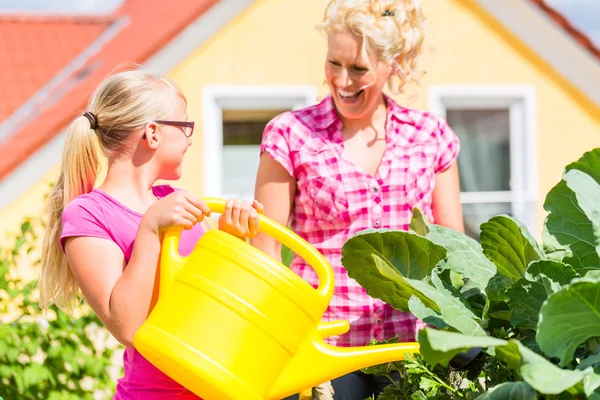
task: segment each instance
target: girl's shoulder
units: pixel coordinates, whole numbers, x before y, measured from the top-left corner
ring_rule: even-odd
[[[80,195],[75,198],[68,203],[65,207],[63,214],[63,218],[65,215],[69,216],[83,213],[87,213],[92,215],[97,214],[101,214],[97,212],[103,209],[103,202],[107,202],[107,199],[94,189],[92,192]]]
[[[166,184],[162,184],[164,185],[157,185],[153,186],[152,190],[154,195],[159,199],[165,197],[170,194],[177,190],[183,190],[179,188],[175,188],[170,185]]]

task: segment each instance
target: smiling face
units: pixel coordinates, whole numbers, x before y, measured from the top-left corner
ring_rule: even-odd
[[[376,108],[383,100],[382,91],[392,72],[392,68],[388,64],[381,62],[371,55],[366,58],[363,53],[363,38],[346,31],[333,31],[328,36],[328,48],[325,71],[327,84],[329,85],[337,111],[343,119],[359,120],[370,118]]]

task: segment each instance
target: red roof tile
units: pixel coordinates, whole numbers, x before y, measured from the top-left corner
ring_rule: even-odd
[[[105,18],[101,19],[79,18],[33,18],[14,16],[0,16],[0,55],[0,86],[2,94],[0,98],[0,122],[6,118],[15,111],[80,53],[106,29],[110,22]]]
[[[18,59],[37,64],[28,72],[11,71],[22,81],[36,80],[37,86],[27,88],[28,94],[22,94],[15,78],[0,81],[0,93],[11,92],[10,110],[23,105],[23,98],[31,101],[30,94],[41,88],[40,83],[55,75],[57,70],[61,70],[88,46],[104,34],[107,40],[98,51],[87,58],[79,67],[70,72],[64,80],[54,83],[49,101],[44,99],[30,108],[31,112],[20,120],[7,138],[0,138],[0,181],[30,156],[62,131],[77,113],[84,109],[89,97],[99,82],[116,67],[126,62],[143,63],[219,0],[169,0],[167,7],[164,0],[126,0],[119,10],[104,20],[87,20],[76,17],[63,17],[63,25],[69,21],[70,31],[65,33],[66,28],[57,22],[55,26],[61,33],[39,30],[25,23],[16,24],[11,35],[10,53],[6,53],[0,48],[2,59],[0,66],[20,65]],[[59,42],[56,52],[63,55],[48,54],[38,55],[37,50],[56,47]],[[1,103],[5,114],[9,109],[8,103]],[[66,35],[74,44],[64,42],[62,35]],[[7,122],[5,115],[0,120],[0,127]],[[0,18],[0,27],[9,20]],[[0,30],[0,43],[6,40]],[[114,36],[106,35],[111,28]],[[8,62],[3,58],[12,58]],[[17,26],[22,28],[17,33]]]
[[[580,45],[586,49],[600,61],[600,48],[598,48],[590,38],[578,29],[562,14],[550,6],[543,0],[529,0],[535,5],[541,9],[544,13],[558,25]]]

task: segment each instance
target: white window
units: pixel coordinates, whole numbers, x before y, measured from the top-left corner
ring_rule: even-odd
[[[530,87],[499,86],[495,87],[461,86],[431,87],[430,94],[430,110],[445,117],[451,127],[461,140],[461,150],[458,160],[461,189],[461,198],[466,233],[477,238],[480,232],[480,225],[494,215],[501,214],[512,215],[523,222],[535,236],[537,189],[534,131],[534,93]]]
[[[239,197],[252,200],[254,193],[254,185],[260,156],[259,149],[264,127],[269,120],[282,112],[307,106],[316,102],[316,90],[311,86],[238,86],[207,86],[204,92],[204,131],[204,195],[212,197]]]

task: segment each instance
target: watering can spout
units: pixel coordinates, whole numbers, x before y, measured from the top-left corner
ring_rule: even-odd
[[[347,321],[336,321],[325,324],[314,330],[301,346],[296,354],[292,358],[266,399],[273,400],[284,398],[316,385],[366,367],[389,362],[403,360],[406,353],[413,354],[419,352],[419,344],[415,342],[398,343],[372,346],[352,347],[337,347],[326,344],[322,339],[323,337],[345,333],[348,329]]]

